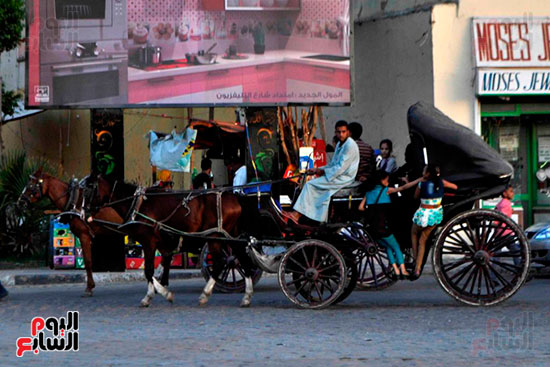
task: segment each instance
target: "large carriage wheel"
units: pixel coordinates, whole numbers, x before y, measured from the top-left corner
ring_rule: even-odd
[[[473,210],[458,215],[445,225],[438,238],[433,253],[434,274],[444,290],[458,301],[471,305],[480,306],[493,305],[502,302],[510,297],[519,289],[526,279],[529,271],[530,263],[530,249],[526,238],[522,230],[511,219],[496,211],[484,210]]]
[[[358,272],[357,286],[361,289],[372,291],[381,290],[387,288],[396,283],[396,280],[390,277],[393,271],[388,258],[387,253],[384,247],[378,244],[368,235],[368,234],[364,234],[369,237],[365,239],[365,247],[354,249],[355,261]]]
[[[245,284],[244,273],[237,257],[233,255],[231,247],[223,243],[222,252],[225,266],[216,280],[214,290],[224,293],[239,293],[245,290]],[[208,249],[208,244],[205,244],[201,252],[200,256],[201,272],[204,278],[208,281],[212,273],[213,265],[213,261]],[[262,276],[262,270],[254,266],[252,279],[255,286]]]
[[[287,298],[300,307],[312,309],[320,309],[328,306],[340,297],[346,285],[347,271],[344,258],[335,247],[325,242],[317,240],[305,240],[294,245],[286,252],[281,261],[278,277],[280,287]]]
[[[347,272],[346,283],[344,289],[342,293],[332,304],[336,304],[341,302],[347,298],[353,291],[356,287],[358,283],[358,275],[359,277],[358,267],[355,261],[356,255],[350,251],[346,251],[342,253],[346,264]]]

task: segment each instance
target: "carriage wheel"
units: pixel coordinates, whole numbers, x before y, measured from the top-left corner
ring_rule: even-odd
[[[446,224],[438,237],[433,254],[434,273],[439,283],[445,291],[457,300],[470,305],[485,306],[497,304],[511,297],[521,286],[526,280],[530,265],[530,250],[528,242],[522,230],[511,219],[496,211],[484,210],[472,210],[459,215]]]
[[[340,297],[346,285],[347,271],[345,261],[342,255],[337,251],[335,247],[325,242],[317,240],[305,240],[294,245],[286,252],[281,261],[278,277],[280,287],[288,299],[302,308],[319,309],[327,307]]]
[[[365,239],[365,247],[354,249],[355,261],[358,272],[357,286],[361,289],[372,291],[381,290],[389,287],[396,283],[396,281],[390,277],[393,271],[388,258],[386,250],[382,246],[378,245],[367,233],[368,238]]]
[[[358,278],[359,274],[357,265],[355,262],[355,254],[351,252],[347,251],[347,252],[342,253],[346,264],[347,271],[346,284],[342,293],[333,303],[334,304],[340,303],[348,297],[353,291],[356,287],[358,283]]]
[[[245,288],[244,271],[243,271],[238,259],[233,255],[231,247],[224,244],[222,250],[223,258],[225,265],[219,276],[216,279],[215,290],[224,293],[237,293],[244,292]],[[208,244],[205,244],[201,252],[200,256],[201,272],[205,280],[209,281],[213,268],[213,260],[208,249]],[[253,269],[253,284],[256,285],[262,276],[262,270],[255,267]]]

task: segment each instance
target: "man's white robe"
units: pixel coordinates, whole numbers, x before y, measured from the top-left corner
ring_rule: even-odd
[[[352,138],[348,138],[344,143],[338,143],[331,161],[327,166],[323,167],[325,174],[306,183],[300,195],[293,208],[298,212],[306,216],[311,219],[321,222],[326,222],[328,218],[328,210],[331,196],[341,189],[351,185],[354,181],[357,173],[359,162],[359,150],[357,144]]]

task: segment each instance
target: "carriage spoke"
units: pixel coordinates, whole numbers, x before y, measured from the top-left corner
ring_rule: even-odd
[[[481,238],[482,243],[487,243],[487,238],[489,234],[489,232],[490,222],[487,226],[487,222],[485,219],[481,221],[481,227],[482,225],[481,232]]]
[[[521,271],[522,267],[516,266],[511,264],[503,263],[499,261],[492,259],[491,262],[496,265],[500,266],[502,268],[515,274],[519,274]]]
[[[314,284],[317,294],[318,292],[319,297],[319,301],[322,301],[323,299],[322,292],[319,288],[319,284],[318,286],[317,282],[314,282]]]
[[[292,257],[289,257],[289,261],[290,260],[297,265],[303,270],[304,270],[305,272],[306,268],[302,266],[299,262]]]
[[[303,282],[302,282],[300,286],[299,286],[294,294],[294,297],[296,297],[302,290],[306,284],[307,283],[309,282],[305,281]]]
[[[462,259],[457,261],[453,263],[446,264],[442,267],[445,271],[449,271],[458,267],[466,263],[471,261],[471,259],[469,258],[464,258]]]
[[[340,280],[340,277],[336,276],[328,275],[321,275],[320,273],[319,278],[328,279],[336,280],[336,281]]]
[[[475,251],[471,246],[471,245],[466,242],[463,238],[459,236],[458,238],[453,237],[453,234],[456,234],[454,233],[452,233],[448,235],[448,238],[450,238],[456,241],[460,244],[461,248],[464,248],[471,252],[473,255],[475,252]],[[463,232],[465,232],[464,229]]]
[[[334,289],[330,286],[330,280],[326,280],[328,281],[326,283],[323,279],[319,278],[318,281],[332,293],[334,293]]]
[[[488,264],[488,265],[491,270],[495,275],[501,283],[504,286],[512,288],[513,286],[510,282],[503,277],[491,264]]]
[[[287,286],[289,286],[305,280],[306,279],[305,276],[302,276],[297,279],[287,282],[286,283]]]
[[[472,263],[462,269],[458,271],[449,278],[453,282],[455,278],[460,276],[461,277],[454,282],[457,284],[459,284],[462,279],[475,264],[472,261]]]
[[[317,258],[317,246],[315,246],[314,249],[313,255],[311,263],[311,267],[313,268],[317,267],[315,265],[315,261]]]
[[[375,274],[374,268],[374,264],[372,258],[370,257],[369,256],[368,261],[369,265],[374,282],[376,288],[378,284],[378,280]]]
[[[222,272],[218,277],[218,279],[222,281],[222,282],[226,282],[229,275],[229,270],[231,270],[227,267],[225,267]]]
[[[486,284],[487,293],[488,295],[491,294],[491,291],[492,290],[492,294],[496,294],[496,290],[492,281],[490,278],[487,268],[488,267],[483,267],[482,269]],[[490,291],[489,286],[491,289]]]
[[[337,267],[340,265],[336,262],[334,263],[333,263],[322,269],[317,270],[320,272],[323,272],[327,270],[331,269],[335,267]]]
[[[470,220],[466,220],[466,222],[470,235],[471,233],[471,238],[473,238],[473,243],[475,247],[476,250],[480,250],[481,248],[480,240],[478,236],[476,231],[472,229],[472,225],[470,222]]]
[[[478,287],[477,285],[478,296],[481,296],[482,277],[482,271],[481,267],[478,266]]]
[[[242,269],[240,268],[242,267],[238,267],[234,268],[236,269],[239,274],[240,274],[243,279],[247,278],[246,277]]]
[[[501,258],[515,258],[522,257],[522,252],[519,250],[514,250],[516,251],[500,252],[496,253],[492,253],[493,258],[494,257]]]
[[[470,287],[470,294],[473,294],[473,292],[478,275],[478,266],[475,266],[471,274],[473,274],[473,278],[471,279],[472,281]],[[466,288],[469,283],[471,277],[469,277],[466,283]]]
[[[360,276],[361,283],[363,283],[365,278],[365,276],[367,269],[367,263],[368,259],[365,255],[365,257],[363,257],[361,261]]]
[[[518,242],[519,242],[517,236],[513,235],[505,235],[507,236],[501,238],[497,241],[494,241],[493,244],[497,244],[493,247],[488,246],[487,250],[494,252],[496,252],[500,250],[504,247],[508,247]]]
[[[442,254],[445,255],[465,255],[465,252],[463,251],[453,251],[445,250],[445,247],[442,251]]]
[[[302,247],[301,249],[303,256],[305,260],[306,266],[308,268],[312,267],[309,262],[307,255],[305,251],[305,247]]]

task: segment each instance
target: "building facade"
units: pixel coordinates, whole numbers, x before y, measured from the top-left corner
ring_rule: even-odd
[[[354,104],[348,108],[328,110],[329,121],[341,118],[363,122],[368,134],[363,138],[374,146],[383,138],[393,139],[397,160],[403,162],[404,149],[409,140],[406,125],[407,108],[418,101],[428,101],[459,123],[479,133],[515,167],[513,183],[516,189],[516,199],[523,208],[525,225],[550,219],[550,163],[548,153],[550,137],[550,6],[546,0],[528,0],[524,1],[502,0],[419,1],[363,0],[355,3],[354,52]],[[476,44],[478,30],[481,31],[481,43]],[[480,59],[480,46],[484,58]]]

